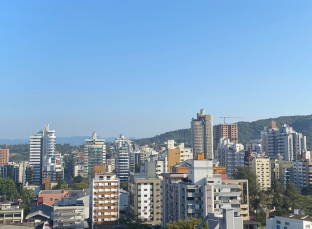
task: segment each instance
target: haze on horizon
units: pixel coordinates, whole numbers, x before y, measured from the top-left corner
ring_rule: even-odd
[[[311,75],[312,43],[312,1],[295,2],[291,1],[236,1],[230,2],[210,1],[105,1],[101,0],[79,1],[13,1],[5,0],[0,2],[0,27],[2,31],[0,38],[0,77],[1,81],[0,100],[1,107],[0,118],[0,139],[26,139],[49,123],[51,129],[56,130],[56,137],[89,136],[94,130],[102,137],[116,137],[122,134],[127,137],[151,137],[168,131],[190,127],[190,121],[202,107],[206,113],[214,115],[214,125],[222,122],[221,116],[238,116],[244,119],[229,119],[228,122],[247,121],[291,115],[304,115],[311,114],[311,91],[312,79]]]

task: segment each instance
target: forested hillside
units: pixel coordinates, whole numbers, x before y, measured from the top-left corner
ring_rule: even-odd
[[[277,126],[279,127],[284,124],[288,124],[293,127],[295,131],[300,132],[306,136],[307,136],[307,141],[308,149],[312,151],[312,115],[308,115],[306,116],[284,116],[276,118],[270,118],[256,121],[252,122],[238,122],[238,132],[239,142],[244,144],[252,139],[260,139],[260,133],[263,128],[269,125],[272,120],[274,120],[277,122]],[[189,144],[191,140],[191,134],[190,129],[181,129],[179,130],[167,132],[163,134],[157,135],[155,137],[149,138],[139,139],[135,140],[136,143],[141,145],[146,144],[150,144],[154,143],[158,144],[162,144],[169,139],[174,139],[177,143],[183,142]]]

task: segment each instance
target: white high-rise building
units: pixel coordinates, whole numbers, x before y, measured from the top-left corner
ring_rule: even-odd
[[[34,174],[33,181],[34,179],[34,184],[41,184],[42,178],[42,174],[45,160],[54,156],[55,156],[55,142],[56,138],[54,130],[49,130],[49,125],[47,124],[44,130],[38,131],[36,135],[31,135],[30,138],[30,165],[33,166],[34,170]]]
[[[106,146],[104,142],[106,140],[102,139],[97,139],[97,137],[96,132],[93,132],[92,137],[92,139],[85,139],[86,143],[84,146],[84,156],[83,154],[84,160],[84,177],[92,177],[93,171],[93,166],[96,165],[105,165],[106,161]]]
[[[131,140],[129,139],[124,138],[124,136],[120,135],[120,138],[115,139],[115,148],[116,152],[115,159],[115,169],[117,177],[120,179],[120,182],[128,181],[128,178],[130,170],[130,155],[132,151],[131,142]]]
[[[221,138],[217,148],[218,155],[218,159],[220,163],[220,166],[225,166],[226,168],[226,173],[228,174],[229,178],[232,178],[232,174],[236,171],[235,167],[238,166],[244,166],[244,158],[245,154],[244,147],[242,144],[235,144],[230,141],[230,139],[226,138]]]
[[[213,148],[213,116],[211,115],[205,115],[204,109],[201,109],[201,113],[197,113],[197,119],[192,118],[191,123],[191,142],[193,150],[194,155],[204,153],[205,157],[205,159],[214,159]]]

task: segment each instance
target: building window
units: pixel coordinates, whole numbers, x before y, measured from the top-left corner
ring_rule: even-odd
[[[289,222],[285,222],[285,225],[290,225],[290,223]]]
[[[277,220],[276,224],[277,222],[277,224],[281,224],[281,221]]]

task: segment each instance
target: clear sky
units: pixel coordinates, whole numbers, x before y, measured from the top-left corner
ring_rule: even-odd
[[[31,0],[23,1],[1,0],[0,8],[0,139],[28,138],[49,123],[51,129],[56,130],[56,136],[87,136],[96,130],[101,137],[117,136],[121,133],[128,137],[149,137],[172,130],[190,127],[190,121],[202,107],[208,114],[214,114],[214,124],[222,122],[221,116],[240,116],[246,121],[289,115],[302,115],[311,114],[312,56],[312,1],[263,0],[259,1],[243,0],[226,1],[136,0],[123,1],[115,0]]]

